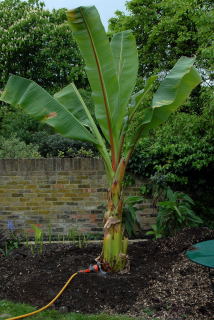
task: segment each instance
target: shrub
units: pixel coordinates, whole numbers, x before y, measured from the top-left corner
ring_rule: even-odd
[[[35,145],[31,144],[27,145],[24,141],[19,140],[17,137],[14,136],[8,139],[7,139],[3,137],[0,137],[0,158],[12,159],[23,158],[40,158],[41,156],[38,151],[38,147]]]
[[[44,136],[42,140],[40,141],[39,150],[40,154],[44,157],[92,157],[96,156],[97,153],[93,145],[86,143],[65,138],[57,134],[53,135],[51,135],[47,137]]]
[[[42,132],[42,135],[46,134],[46,137],[54,131],[49,127],[33,119],[28,115],[23,112],[23,110],[13,107],[9,109],[5,107],[0,109],[0,115],[1,121],[0,134],[6,138],[12,136],[16,136],[19,140],[23,141],[27,144],[31,143],[36,144],[41,141],[41,136],[40,132]],[[38,133],[39,137],[37,138]]]
[[[158,231],[160,235],[169,236],[186,227],[195,227],[201,224],[202,220],[193,212],[192,208],[194,204],[193,200],[186,194],[179,192],[174,192],[169,188],[166,193],[166,200],[158,203],[157,227],[157,231]]]
[[[214,171],[213,163],[214,157],[214,140],[212,118],[211,112],[207,109],[202,115],[189,114],[183,113],[178,113],[160,128],[151,132],[149,137],[142,139],[139,144],[129,165],[129,170],[138,176],[140,176],[144,179],[148,179],[152,186],[170,186],[174,189],[184,191],[191,195],[195,202],[195,210],[203,219],[208,227],[213,220],[213,182],[212,178]]]

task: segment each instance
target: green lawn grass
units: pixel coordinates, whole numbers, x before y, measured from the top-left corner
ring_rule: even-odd
[[[24,319],[41,320],[145,320],[142,318],[131,318],[124,315],[112,316],[106,314],[94,315],[86,315],[77,313],[61,314],[58,312],[54,310],[46,310],[42,312],[30,317]],[[6,319],[9,317],[13,317],[32,312],[32,311],[36,310],[35,308],[25,304],[14,303],[7,301],[3,300],[1,301],[0,302],[0,319]]]

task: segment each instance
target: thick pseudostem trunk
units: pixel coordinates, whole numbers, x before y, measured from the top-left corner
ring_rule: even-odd
[[[104,268],[108,266],[110,267],[110,270],[114,272],[123,270],[127,263],[127,255],[128,239],[124,235],[124,229],[122,221],[123,203],[122,180],[122,175],[119,179],[115,179],[108,191],[108,204],[107,211],[104,218],[104,237],[102,253],[101,258]]]

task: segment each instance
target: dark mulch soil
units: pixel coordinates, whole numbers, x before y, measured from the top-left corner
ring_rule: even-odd
[[[131,244],[129,248],[129,254],[131,265],[130,272],[125,274],[108,274],[105,278],[98,274],[79,274],[71,283],[64,293],[54,305],[55,309],[64,309],[71,312],[92,313],[106,312],[111,313],[124,313],[135,316],[145,316],[147,320],[154,318],[172,320],[190,319],[199,320],[205,319],[209,320],[214,319],[214,297],[208,275],[207,269],[191,262],[185,257],[185,251],[191,248],[192,244],[205,240],[214,239],[214,232],[206,228],[199,228],[195,229],[187,229],[179,233],[175,237]],[[100,246],[89,244],[85,249],[80,249],[71,245],[52,244],[44,247],[43,254],[33,256],[30,251],[24,247],[14,250],[9,257],[0,256],[0,299],[7,299],[12,301],[28,303],[39,308],[49,302],[58,292],[71,274],[94,263],[94,258],[100,254]],[[153,311],[153,316],[148,316],[148,309]]]

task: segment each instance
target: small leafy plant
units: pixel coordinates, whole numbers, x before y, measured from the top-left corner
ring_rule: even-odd
[[[17,235],[14,224],[12,221],[7,221],[7,229],[5,232],[1,232],[0,235],[0,255],[7,256],[15,249],[17,249],[21,244],[21,240],[20,236]]]
[[[31,226],[34,232],[34,235],[35,247],[31,246],[31,251],[33,255],[35,252],[34,248],[35,249],[36,249],[39,254],[42,254],[43,250],[43,234],[42,229],[37,226],[38,225],[32,224]]]
[[[129,238],[137,235],[137,231],[139,224],[136,213],[136,209],[135,205],[138,203],[143,201],[143,200],[142,196],[130,196],[125,199],[124,204],[123,216],[123,220],[122,220],[125,232]]]
[[[76,244],[79,248],[83,248],[87,246],[89,238],[89,235],[82,233],[76,228],[73,228],[69,230],[67,237],[68,240],[72,242],[71,243],[75,245]]]
[[[196,215],[192,209],[194,203],[192,199],[186,194],[181,192],[174,192],[168,187],[166,194],[166,200],[158,203],[157,228],[162,235],[168,236],[172,235],[179,230],[186,227],[195,227],[201,224],[202,222],[201,218]]]
[[[15,247],[9,247],[6,241],[5,243],[5,247],[4,248],[0,248],[0,256],[1,254],[6,257],[6,255],[7,257],[14,248],[15,250]]]
[[[11,252],[15,249],[17,249],[20,245],[20,241],[17,236],[16,238],[13,234],[13,237],[6,239],[3,247],[1,248],[0,249],[0,253],[4,256],[8,256],[10,253]]]
[[[157,224],[152,224],[151,227],[153,229],[147,232],[146,231],[146,235],[153,236],[154,239],[156,240],[162,237],[162,234],[160,230],[159,229]]]

